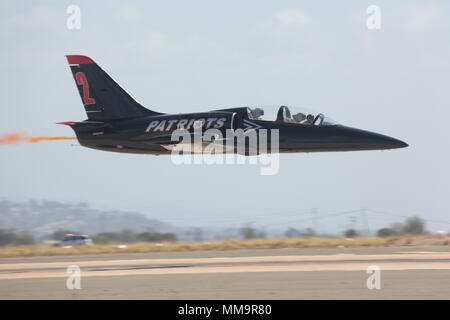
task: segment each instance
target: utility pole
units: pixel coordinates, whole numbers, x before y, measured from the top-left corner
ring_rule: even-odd
[[[348,217],[350,218],[350,224],[349,229],[353,229],[354,230],[356,229],[356,225],[357,217],[352,215],[353,216]]]
[[[311,212],[312,214],[312,228],[314,231],[317,236],[319,232],[318,227],[318,212],[316,208],[313,208]]]
[[[362,208],[360,212],[362,220],[363,226],[363,232],[368,236],[372,235],[371,234],[370,231],[369,224],[367,216],[367,209],[363,208]]]

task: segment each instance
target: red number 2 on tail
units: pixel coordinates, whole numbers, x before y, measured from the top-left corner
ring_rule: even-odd
[[[84,73],[82,72],[77,72],[75,75],[76,81],[78,85],[82,85],[83,87],[83,100],[85,105],[88,105],[95,104],[95,99],[90,97],[89,94],[89,86],[88,81]]]

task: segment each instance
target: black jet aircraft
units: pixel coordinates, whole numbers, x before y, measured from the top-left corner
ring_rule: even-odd
[[[191,132],[196,128],[209,129],[213,128],[221,131],[242,129],[243,132],[256,131],[263,129],[279,129],[279,153],[372,150],[379,150],[401,148],[409,146],[404,142],[384,135],[337,124],[322,114],[300,113],[293,114],[288,106],[280,106],[276,117],[272,120],[261,119],[265,112],[260,108],[239,107],[203,112],[176,114],[166,114],[147,109],[134,99],[89,57],[78,55],[67,55],[67,59],[84,106],[88,119],[80,122],[59,122],[71,127],[75,132],[80,144],[86,147],[100,150],[127,153],[154,154],[170,154],[172,149],[179,141],[172,141],[171,135],[177,128]]]

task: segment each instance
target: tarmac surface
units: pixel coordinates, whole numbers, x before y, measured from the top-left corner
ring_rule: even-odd
[[[450,299],[450,248],[446,246],[426,247],[301,249],[269,249],[132,254],[112,254],[73,256],[10,258],[0,258],[0,299],[213,299]],[[68,290],[67,283],[74,285],[74,273],[67,272],[70,265],[80,269],[80,289]],[[373,271],[367,271],[368,267],[379,268],[380,289],[369,289],[367,283],[375,285]]]

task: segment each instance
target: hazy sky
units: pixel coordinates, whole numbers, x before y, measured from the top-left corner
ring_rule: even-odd
[[[23,130],[31,135],[74,136],[71,128],[55,125],[57,121],[82,120],[86,117],[64,54],[83,54],[91,57],[139,101],[149,109],[171,113],[201,111],[222,107],[253,105],[290,105],[308,107],[321,111],[341,123],[389,135],[410,143],[409,148],[399,150],[283,155],[280,160],[280,173],[274,176],[260,176],[258,167],[251,165],[213,166],[175,166],[168,157],[117,154],[87,149],[68,141],[0,146],[0,197],[13,200],[43,199],[89,203],[96,208],[134,210],[176,225],[240,226],[244,223],[271,227],[309,227],[311,222],[296,222],[310,216],[311,208],[318,208],[319,215],[363,208],[448,221],[447,224],[429,223],[430,230],[450,230],[449,122],[450,116],[450,14],[448,2],[420,1],[308,1],[75,1],[2,1],[0,5],[0,135]],[[367,6],[375,4],[381,8],[381,30],[370,30],[366,28]],[[70,30],[66,28],[67,8],[72,3],[81,8],[81,30]],[[340,230],[348,224],[348,216],[335,220],[320,220],[321,231]],[[370,227],[375,228],[403,219],[396,217],[369,215]]]

